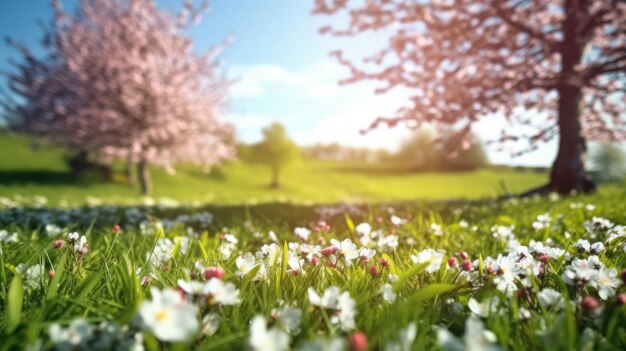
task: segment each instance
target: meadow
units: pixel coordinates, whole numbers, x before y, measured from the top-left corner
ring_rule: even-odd
[[[137,189],[124,184],[122,165],[116,163],[114,181],[74,180],[68,171],[62,150],[51,147],[31,148],[25,138],[3,134],[0,139],[0,274],[0,350],[182,350],[186,349],[315,350],[455,350],[598,349],[619,350],[626,347],[626,187],[622,184],[603,184],[596,195],[570,197],[496,198],[541,184],[547,176],[545,171],[496,166],[458,173],[419,173],[393,165],[311,160],[301,160],[285,170],[281,189],[270,189],[267,169],[237,160],[206,173],[196,166],[183,165],[173,174],[153,168],[154,197],[139,197]]]
[[[541,184],[547,180],[547,172],[496,166],[465,172],[448,173],[432,172],[417,173],[397,166],[352,162],[324,161],[304,159],[286,168],[281,177],[282,186],[278,189],[269,189],[270,171],[263,167],[239,161],[232,162],[214,169],[208,174],[196,166],[178,166],[175,175],[158,168],[151,169],[154,188],[153,199],[163,198],[184,202],[206,202],[230,204],[277,202],[311,203],[354,202],[383,202],[415,199],[434,200],[453,199],[474,199],[492,197],[511,192],[520,192]],[[82,181],[78,183],[68,173],[63,150],[50,147],[33,149],[26,138],[0,134],[0,196],[20,202],[22,197],[27,202],[35,196],[44,196],[49,206],[68,205],[82,205],[89,202],[98,203],[139,203],[143,201],[137,187],[128,187],[120,177],[122,165],[116,165],[119,172],[113,182]]]
[[[358,207],[332,206],[297,208],[283,203],[277,213],[294,216],[291,223],[250,214],[225,226],[218,217],[202,208],[101,206],[78,209],[13,208],[0,211],[0,222],[5,221],[0,237],[1,260],[0,317],[0,349],[115,350],[251,349],[256,350],[522,350],[533,349],[556,350],[623,350],[626,346],[626,188],[604,187],[598,195],[462,202],[407,204],[400,206],[375,205]]]

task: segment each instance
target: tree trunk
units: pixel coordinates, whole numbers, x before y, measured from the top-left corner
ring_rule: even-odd
[[[582,134],[581,118],[582,89],[579,75],[574,68],[581,62],[585,46],[588,41],[581,37],[579,29],[580,16],[584,16],[589,6],[581,6],[574,0],[566,0],[564,5],[565,13],[565,19],[563,23],[563,40],[560,47],[561,64],[560,81],[558,88],[558,109],[559,147],[557,156],[552,168],[550,178],[550,189],[561,194],[569,194],[574,191],[588,193],[595,191],[595,184],[589,174],[584,169],[584,158],[587,150],[584,138]]]
[[[128,157],[125,168],[126,182],[129,187],[133,187],[134,186],[136,182],[135,180],[134,163],[131,158],[132,157]]]
[[[558,153],[550,174],[550,189],[561,194],[569,194],[573,191],[588,193],[595,191],[595,184],[589,174],[585,171],[584,162],[584,158],[587,150],[585,140],[582,134],[582,128],[580,120],[580,107],[582,96],[581,88],[571,85],[564,85],[559,90],[558,123],[560,135]]]
[[[140,184],[141,192],[144,195],[149,195],[152,190],[152,186],[148,166],[146,161],[142,159],[137,165],[138,167],[138,172]]]
[[[271,179],[270,188],[278,188],[280,187],[279,178],[280,171],[279,168],[272,168],[272,174]]]

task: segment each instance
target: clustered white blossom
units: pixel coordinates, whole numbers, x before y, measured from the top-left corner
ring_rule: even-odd
[[[347,331],[354,329],[356,325],[354,319],[357,313],[356,308],[356,303],[350,296],[349,292],[342,292],[338,287],[330,286],[325,290],[321,296],[312,288],[308,288],[308,296],[310,304],[327,310],[331,315],[331,323],[337,325],[342,329]]]
[[[93,324],[82,318],[78,318],[70,322],[70,324],[64,327],[56,323],[51,324],[48,329],[48,334],[50,339],[54,344],[55,350],[91,350],[104,351],[113,349],[127,351],[144,351],[143,334],[137,331],[130,330],[127,326],[121,328],[116,324],[112,322],[106,321],[99,324]]]

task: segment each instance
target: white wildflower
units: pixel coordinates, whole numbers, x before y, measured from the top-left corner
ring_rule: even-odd
[[[338,287],[332,286],[325,290],[323,295],[320,297],[314,289],[310,287],[308,291],[309,302],[313,305],[326,309],[334,313],[330,321],[334,324],[339,324],[343,330],[350,330],[355,328],[354,318],[356,314],[356,304],[348,292],[342,292]]]
[[[618,271],[612,268],[602,267],[598,270],[597,278],[589,284],[598,289],[598,294],[601,299],[606,300],[611,297],[615,296],[615,291],[622,283],[618,276]]]
[[[553,289],[549,288],[545,288],[538,293],[539,304],[546,309],[554,309],[558,310],[565,307],[565,301],[561,293]]]
[[[411,255],[411,259],[414,263],[419,264],[429,262],[429,263],[425,269],[428,273],[432,273],[437,272],[440,268],[445,254],[438,252],[433,249],[426,249],[414,255]]]
[[[389,283],[385,283],[381,288],[381,293],[384,301],[391,304],[395,302],[397,295],[393,290],[393,286]]]
[[[289,347],[290,338],[288,334],[281,330],[276,328],[272,328],[268,329],[265,320],[262,316],[257,316],[252,319],[250,330],[250,336],[249,343],[252,349],[256,351],[276,351],[287,350]]]
[[[143,301],[139,308],[138,313],[144,327],[162,341],[171,342],[183,342],[190,341],[198,331],[199,325],[194,306],[183,300],[178,292],[172,289],[166,289],[161,291],[153,287],[151,290],[152,299]]]

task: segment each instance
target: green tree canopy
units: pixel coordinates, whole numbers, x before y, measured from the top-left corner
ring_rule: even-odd
[[[295,142],[291,140],[287,134],[285,126],[277,122],[275,122],[263,129],[263,140],[256,144],[252,145],[249,151],[249,159],[253,162],[263,164],[269,167],[271,171],[271,180],[270,187],[276,188],[280,186],[279,179],[282,169],[288,164],[296,159],[299,155],[299,149]]]

